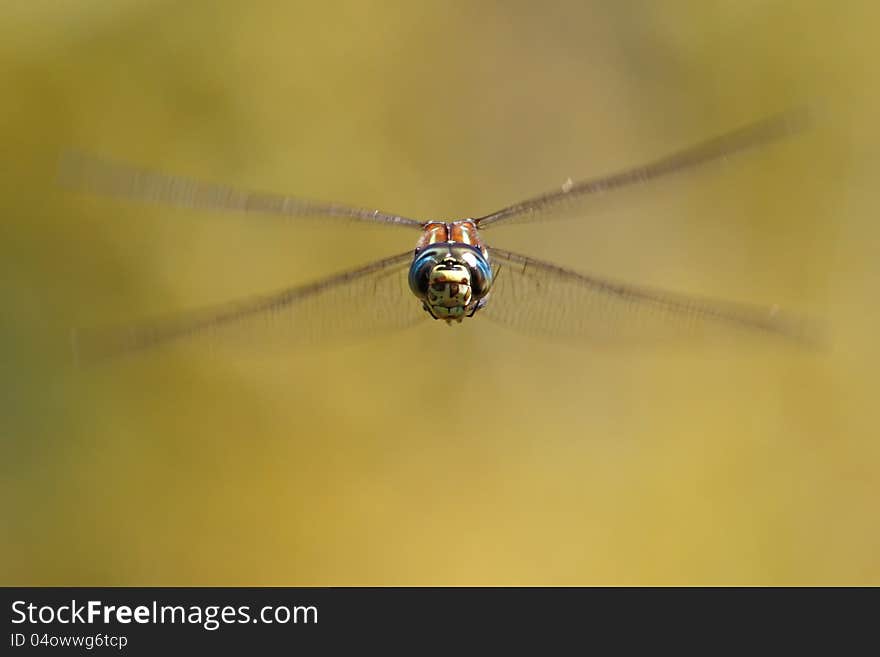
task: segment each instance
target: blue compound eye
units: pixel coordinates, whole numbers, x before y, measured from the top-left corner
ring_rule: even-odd
[[[427,297],[429,285],[429,277],[432,270],[439,262],[435,255],[429,252],[421,255],[414,261],[410,268],[408,280],[410,288],[417,297],[423,299]]]
[[[486,260],[479,254],[472,252],[464,252],[461,257],[462,261],[466,264],[470,272],[471,282],[474,297],[479,299],[486,295],[491,287],[493,276],[491,268]]]

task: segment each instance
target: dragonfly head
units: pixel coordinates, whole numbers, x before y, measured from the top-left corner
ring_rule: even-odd
[[[436,318],[451,321],[461,321],[472,298],[471,274],[467,267],[450,256],[434,266],[428,274],[428,287],[425,302],[430,313]]]
[[[491,281],[491,271],[485,258],[478,250],[464,246],[453,247],[436,245],[418,252],[410,270],[409,283],[414,294],[422,300],[424,309],[436,319],[460,322],[488,292]]]

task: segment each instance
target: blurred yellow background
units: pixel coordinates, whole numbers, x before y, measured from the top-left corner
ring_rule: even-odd
[[[0,5],[2,289],[0,413],[0,584],[13,585],[880,584],[877,381],[879,203],[874,191],[880,163],[879,10],[872,3],[754,1],[670,2],[225,2],[7,0]],[[197,177],[430,218],[474,217],[574,180],[636,164],[806,100],[822,108],[810,133],[674,180],[607,197],[579,219],[493,229],[491,242],[581,270],[684,291],[781,306],[828,320],[832,347],[818,352],[747,343],[740,348],[612,351],[524,336],[479,318],[452,328],[428,321],[402,333],[341,345],[263,352],[240,344],[219,350],[191,341],[84,372],[69,367],[68,330],[229,300],[305,282],[413,247],[415,234],[394,229],[186,211],[70,195],[53,185],[57,154],[70,146]]]

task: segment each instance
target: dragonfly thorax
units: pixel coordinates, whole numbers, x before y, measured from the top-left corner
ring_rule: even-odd
[[[409,285],[414,294],[422,301],[424,309],[435,319],[460,322],[464,317],[473,315],[485,302],[492,283],[492,272],[484,252],[472,246],[454,242],[447,242],[428,246],[418,250],[409,272]]]

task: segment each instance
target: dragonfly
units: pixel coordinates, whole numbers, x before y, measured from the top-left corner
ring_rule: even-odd
[[[78,329],[72,335],[75,356],[81,360],[97,360],[154,347],[184,338],[235,330],[254,336],[273,327],[293,336],[386,333],[428,319],[455,325],[484,317],[528,332],[587,340],[619,340],[700,335],[708,331],[730,329],[799,340],[805,336],[802,318],[782,313],[778,306],[766,306],[697,296],[587,273],[487,244],[482,233],[507,224],[547,221],[559,208],[575,208],[585,199],[664,178],[791,136],[805,128],[806,114],[801,110],[769,116],[683,148],[652,161],[596,178],[566,183],[552,191],[514,203],[484,216],[444,221],[415,219],[384,211],[269,192],[248,190],[159,171],[78,151],[62,155],[58,182],[74,192],[198,210],[227,211],[299,218],[344,219],[417,232],[414,248],[312,282],[222,304],[134,322],[127,326]]]

